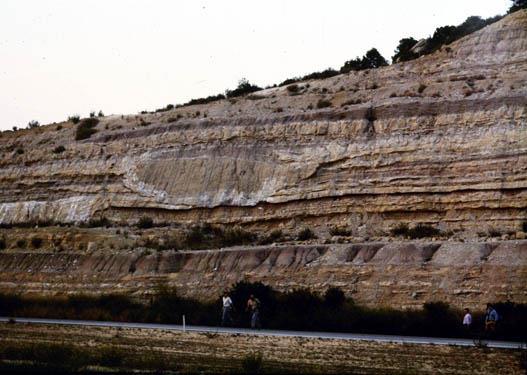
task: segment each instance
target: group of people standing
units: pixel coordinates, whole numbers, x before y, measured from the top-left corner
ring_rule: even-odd
[[[247,301],[246,306],[246,312],[249,312],[250,316],[250,325],[252,329],[261,329],[260,312],[260,300],[251,294]],[[234,308],[233,302],[229,294],[225,292],[222,298],[222,303],[223,305],[222,310],[221,325],[224,326],[233,325],[233,320],[232,316]]]
[[[490,334],[495,332],[497,323],[499,316],[495,308],[492,304],[488,303],[487,306],[485,316],[485,326],[484,328],[486,333]],[[473,329],[473,322],[472,315],[469,309],[465,307],[464,311],[465,313],[463,319],[463,326],[467,334],[471,334]]]

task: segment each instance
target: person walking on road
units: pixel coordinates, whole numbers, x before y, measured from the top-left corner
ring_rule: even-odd
[[[490,333],[494,333],[496,329],[496,324],[498,320],[498,314],[492,304],[488,303],[487,306],[485,318],[485,332]]]
[[[247,306],[246,310],[250,312],[251,314],[251,328],[254,329],[259,329],[261,328],[260,317],[260,302],[258,298],[257,298],[252,294],[251,294],[247,302]]]
[[[465,307],[464,312],[463,322],[462,322],[464,330],[467,335],[470,335],[471,331],[472,323],[472,316],[469,309]]]
[[[233,302],[228,293],[226,292],[225,292],[222,298],[222,304],[223,302],[222,311],[222,315],[221,324],[222,326],[231,325],[232,323],[232,316]]]

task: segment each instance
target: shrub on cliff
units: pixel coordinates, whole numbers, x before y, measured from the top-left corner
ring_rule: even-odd
[[[326,100],[324,99],[320,99],[317,103],[317,108],[320,109],[325,108],[333,106],[332,105],[331,101]]]
[[[152,228],[154,223],[152,218],[145,216],[144,216],[140,218],[137,224],[137,227],[143,229],[145,229]]]
[[[412,228],[408,231],[408,236],[412,239],[414,239],[430,237],[436,236],[441,234],[441,231],[429,225],[422,224],[418,224],[418,225]]]
[[[409,228],[407,224],[405,223],[399,223],[398,225],[390,230],[390,233],[394,236],[401,236],[405,237],[408,236],[409,230]]]
[[[0,238],[0,250],[1,250],[5,249],[7,245],[6,246],[6,242],[5,238],[1,237],[3,238]]]
[[[316,239],[317,237],[313,231],[310,228],[306,227],[299,231],[297,238],[300,241],[305,241],[311,239]]]
[[[58,154],[64,152],[66,150],[64,146],[61,145],[57,146],[57,147],[53,149],[53,153]]]
[[[257,235],[238,227],[226,228],[225,229],[207,224],[193,226],[186,234],[182,246],[185,248],[197,250],[201,249],[227,247],[253,243],[257,240]]]
[[[78,126],[77,124],[75,139],[78,140],[83,140],[89,138],[98,131],[95,128],[99,122],[98,118],[92,117],[90,118],[86,118],[79,122]]]
[[[261,239],[258,243],[261,245],[265,245],[273,243],[279,242],[284,239],[283,238],[283,232],[280,230],[273,230],[273,231]]]
[[[352,231],[344,227],[340,227],[336,226],[334,227],[332,227],[329,229],[329,233],[333,236],[350,236]]]
[[[32,244],[33,248],[38,249],[42,246],[43,241],[42,238],[38,237],[32,237],[31,240],[31,246]]]

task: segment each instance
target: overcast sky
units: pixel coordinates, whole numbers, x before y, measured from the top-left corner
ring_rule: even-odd
[[[227,88],[234,88],[241,77],[261,86],[278,83],[284,79],[332,67],[337,69],[347,60],[361,55],[374,46],[389,60],[400,39],[409,36],[419,39],[431,35],[437,26],[461,24],[470,14],[485,17],[506,13],[510,0],[447,0],[435,1],[413,0],[318,1],[304,0],[200,0],[176,1],[106,0],[102,1],[58,0],[0,0],[0,129],[10,129],[14,126],[25,127],[30,120],[38,120],[41,124],[60,121],[73,114],[85,116],[92,110],[103,110],[105,114],[135,113],[162,107],[169,103],[181,103],[190,99],[223,92]]]

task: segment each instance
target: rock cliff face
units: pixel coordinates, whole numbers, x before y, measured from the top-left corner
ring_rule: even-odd
[[[297,91],[283,87],[266,89],[250,96],[150,114],[101,117],[96,134],[84,141],[74,141],[75,124],[65,123],[0,135],[0,223],[8,226],[46,222],[77,224],[102,216],[124,226],[133,224],[145,214],[158,223],[237,225],[257,231],[280,228],[288,231],[306,225],[323,235],[331,225],[346,226],[353,235],[365,238],[385,235],[399,223],[433,225],[441,230],[462,232],[461,238],[471,238],[480,231],[516,232],[527,217],[527,11],[519,11],[428,56],[383,68],[341,75],[329,79],[298,83]],[[306,267],[298,285],[316,284],[317,267]],[[465,259],[454,245],[440,257]],[[386,300],[377,291],[360,298],[371,303]],[[432,278],[433,270],[423,269],[423,278]],[[234,266],[224,274],[227,279],[237,270]],[[391,250],[384,245],[375,256]],[[65,152],[52,152],[57,146],[64,146]],[[427,258],[429,249],[417,252]],[[524,254],[524,246],[512,252]],[[430,286],[424,294],[430,295],[434,289]],[[402,267],[394,275],[406,272]]]

